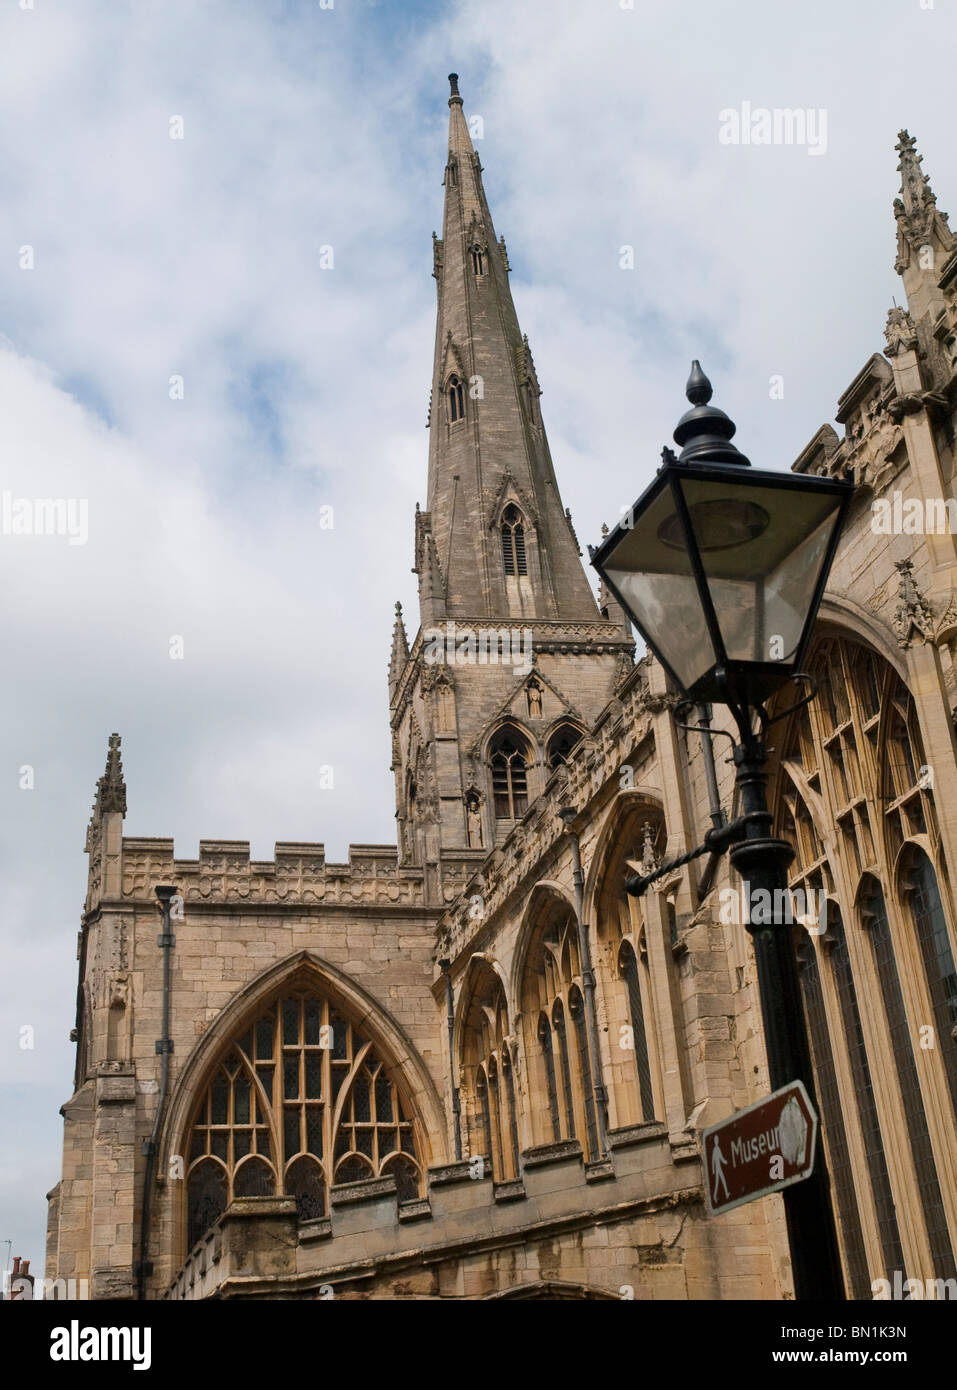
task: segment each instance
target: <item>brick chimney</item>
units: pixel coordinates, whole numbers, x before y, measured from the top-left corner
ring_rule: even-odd
[[[9,1296],[10,1300],[32,1300],[35,1276],[29,1273],[30,1259],[22,1260],[20,1256],[15,1256],[13,1262]]]

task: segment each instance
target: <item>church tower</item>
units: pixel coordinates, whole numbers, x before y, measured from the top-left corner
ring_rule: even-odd
[[[572,746],[588,732],[630,666],[634,643],[619,606],[602,593],[600,609],[590,588],[569,513],[562,505],[540,409],[541,391],[527,337],[522,334],[511,295],[505,238],[497,240],[456,77],[452,73],[442,238],[433,235],[437,314],[429,429],[427,509],[415,511],[415,570],[419,583],[420,628],[411,646],[398,608],[389,673],[399,845],[402,862],[434,868],[438,888],[449,860],[483,858],[520,820]]]

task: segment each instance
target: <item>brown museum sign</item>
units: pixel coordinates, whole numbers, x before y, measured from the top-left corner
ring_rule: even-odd
[[[813,1166],[818,1127],[818,1118],[802,1082],[794,1081],[763,1100],[732,1115],[704,1131],[702,1137],[708,1211],[715,1213],[725,1211],[810,1177]]]

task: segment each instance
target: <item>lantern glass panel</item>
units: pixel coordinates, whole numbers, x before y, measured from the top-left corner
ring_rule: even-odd
[[[617,590],[646,640],[671,668],[680,683],[687,689],[716,662],[715,652],[710,639],[687,545],[669,543],[672,533],[666,528],[674,524],[675,502],[667,486],[636,515],[633,527],[625,532],[601,566],[611,584]],[[664,528],[667,540],[658,534]]]
[[[680,479],[728,661],[793,664],[797,658],[821,570],[840,509],[839,496],[787,486],[760,486],[753,474],[738,483],[729,479]]]

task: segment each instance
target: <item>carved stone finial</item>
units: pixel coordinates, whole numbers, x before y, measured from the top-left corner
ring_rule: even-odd
[[[915,635],[925,640],[931,633],[934,623],[934,615],[928,603],[918,589],[913,573],[913,563],[910,559],[894,562],[899,575],[898,588],[899,603],[892,622],[900,645],[905,649],[909,647]]]
[[[903,350],[909,350],[917,346],[917,335],[913,320],[906,309],[896,305],[889,310],[885,328],[886,354],[893,357]]]
[[[452,96],[459,96],[458,79],[458,73],[451,73],[448,77]]]
[[[118,812],[125,815],[127,807],[126,800],[126,791],[120,750],[121,736],[115,732],[110,735],[105,773],[98,779],[94,813]]]
[[[607,537],[609,533],[609,529],[606,523],[603,522],[601,526],[601,535],[603,539]]]

